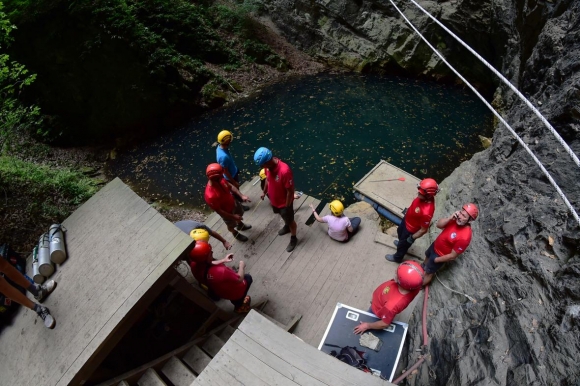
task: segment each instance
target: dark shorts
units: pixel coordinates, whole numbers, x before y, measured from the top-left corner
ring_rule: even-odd
[[[432,243],[425,253],[426,259],[426,261],[424,265],[425,271],[428,274],[432,274],[434,273],[444,265],[444,263],[437,263],[433,260],[440,256],[435,252],[434,247],[434,243]]]
[[[280,208],[272,207],[273,208],[273,212],[277,214],[280,214],[286,226],[290,226],[294,221],[294,217],[293,202],[291,205],[287,207],[287,211],[286,209],[284,216],[281,212],[284,208]]]
[[[232,213],[233,214],[242,215],[243,217],[244,212],[243,208],[240,202],[238,201],[234,201],[235,203],[234,209]],[[238,223],[236,220],[228,219],[223,218],[224,222],[228,228],[232,228],[238,225]]]

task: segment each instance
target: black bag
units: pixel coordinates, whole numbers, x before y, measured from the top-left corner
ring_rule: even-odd
[[[331,351],[330,355],[335,357],[341,361],[349,365],[357,368],[363,371],[367,372],[371,372],[370,368],[366,364],[366,360],[364,357],[364,351],[359,351],[354,347],[346,346],[341,348],[339,354],[336,350]],[[330,344],[326,344],[327,346],[340,347],[335,345]]]

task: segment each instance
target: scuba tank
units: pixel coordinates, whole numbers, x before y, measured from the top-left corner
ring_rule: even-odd
[[[39,271],[43,276],[48,277],[54,272],[54,268],[52,264],[50,259],[49,244],[49,233],[45,233],[39,238],[38,253],[38,259]]]
[[[49,240],[50,244],[49,248],[50,254],[50,259],[53,263],[58,264],[62,264],[66,258],[66,252],[64,244],[64,239],[61,224],[52,224],[49,229]]]
[[[33,254],[33,258],[32,269],[33,281],[37,284],[41,284],[45,281],[45,277],[44,276],[40,274],[39,268],[38,257],[38,245],[34,247]]]

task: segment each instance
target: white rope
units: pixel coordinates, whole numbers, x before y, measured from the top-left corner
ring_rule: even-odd
[[[568,208],[579,225],[580,225],[580,218],[560,188],[539,160],[519,136],[503,118],[467,80],[449,63],[445,59],[426,39],[407,18],[403,13],[396,5],[393,0],[389,0],[394,7],[409,25],[443,62],[473,91],[488,108],[512,134],[516,139],[529,154],[547,178],[551,184],[556,190]]]
[[[464,296],[474,303],[477,303],[477,300],[474,298],[466,294],[459,291],[454,290],[444,284],[439,278],[436,272],[435,275],[438,281],[447,289],[453,292]]]
[[[580,161],[578,157],[558,133],[546,119],[516,87],[489,63],[474,50],[457,36],[438,20],[413,0],[409,0],[430,18],[454,38],[477,58],[506,84],[535,114],[553,134],[578,167],[580,167]]]

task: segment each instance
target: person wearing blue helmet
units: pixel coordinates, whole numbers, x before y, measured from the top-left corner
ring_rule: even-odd
[[[291,237],[290,242],[286,249],[287,252],[292,252],[297,244],[297,239],[296,235],[297,229],[297,225],[294,218],[293,202],[295,198],[294,193],[294,184],[292,171],[288,165],[273,155],[269,148],[261,147],[254,153],[254,161],[260,167],[266,168],[266,182],[261,197],[262,201],[267,194],[270,200],[274,213],[279,214],[284,221],[284,227],[278,231],[278,235],[284,235],[291,232]]]

